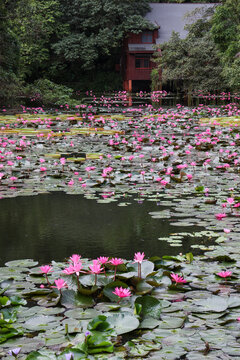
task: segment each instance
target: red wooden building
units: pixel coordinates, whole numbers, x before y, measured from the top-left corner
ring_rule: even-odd
[[[151,71],[154,65],[151,59],[154,51],[152,45],[156,44],[156,40],[158,37],[158,30],[152,31],[145,31],[139,34],[130,34],[124,41],[124,49],[122,61],[123,81],[123,89],[130,92],[134,89],[145,82],[149,82],[151,78]]]
[[[150,3],[151,10],[145,17],[147,20],[155,25],[157,29],[152,31],[144,31],[139,34],[130,33],[125,39],[123,45],[123,49],[121,63],[121,68],[123,80],[123,89],[129,92],[134,91],[150,89],[151,75],[151,71],[155,64],[151,60],[154,51],[153,44],[162,44],[170,39],[173,31],[178,32],[181,38],[183,38],[187,35],[187,31],[184,28],[186,24],[196,21],[207,8],[215,6],[217,4],[193,4]],[[194,12],[197,8],[198,10],[193,16],[186,16]]]

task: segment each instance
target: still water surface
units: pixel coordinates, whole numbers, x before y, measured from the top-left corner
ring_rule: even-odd
[[[165,237],[172,233],[197,231],[202,229],[195,227],[175,227],[170,225],[170,219],[154,219],[147,213],[165,209],[153,202],[145,201],[141,204],[133,199],[127,199],[132,204],[124,208],[119,206],[117,201],[106,204],[101,204],[85,198],[81,195],[69,195],[59,192],[55,192],[50,194],[2,199],[0,203],[0,267],[7,261],[26,258],[31,258],[43,264],[52,260],[61,261],[74,253],[78,253],[85,257],[94,258],[98,256],[111,256],[131,259],[136,251],[144,251],[148,256],[177,254],[181,252],[185,253],[191,250],[190,246],[194,240],[184,242],[182,247],[171,247],[168,242],[158,240],[159,237]]]

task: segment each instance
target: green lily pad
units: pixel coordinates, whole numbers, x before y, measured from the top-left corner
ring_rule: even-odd
[[[148,295],[144,295],[144,296],[139,297],[135,300],[135,304],[139,304],[143,306],[142,307],[141,314],[145,317],[152,317],[159,320],[162,309],[162,306],[161,301],[152,296]]]
[[[227,309],[228,307],[228,303],[227,299],[224,298],[219,296],[214,296],[213,294],[213,296],[206,299],[201,299],[196,301],[195,304],[200,307],[199,308],[200,312],[207,311],[221,312]]]
[[[94,299],[91,297],[76,293],[72,290],[67,290],[63,291],[61,299],[61,305],[67,308],[71,308],[80,307],[85,308],[92,307],[94,304]]]
[[[24,267],[28,268],[33,267],[37,265],[38,265],[38,261],[35,261],[31,259],[24,259],[20,260],[16,260],[10,261],[4,264],[9,267],[21,267],[26,268]]]
[[[110,325],[115,331],[118,335],[124,334],[132,331],[138,328],[139,324],[139,320],[134,316],[128,313],[119,313],[121,314],[116,314],[107,317],[107,321]]]
[[[39,331],[49,329],[47,328],[52,328],[56,323],[57,318],[54,316],[48,316],[40,315],[42,316],[37,316],[26,321],[23,325],[26,329],[35,331]]]

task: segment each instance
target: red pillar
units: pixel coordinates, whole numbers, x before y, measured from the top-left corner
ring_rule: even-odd
[[[128,91],[131,92],[132,92],[132,80],[128,80]]]

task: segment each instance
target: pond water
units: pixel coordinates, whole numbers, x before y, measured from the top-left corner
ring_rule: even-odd
[[[0,223],[1,232],[0,243],[1,252],[0,265],[2,266],[6,261],[25,258],[31,258],[45,264],[53,260],[60,261],[74,253],[78,253],[85,257],[94,258],[98,256],[106,256],[121,257],[129,259],[136,251],[144,251],[148,256],[177,254],[181,252],[185,253],[192,250],[190,246],[195,243],[193,238],[184,241],[181,247],[171,247],[169,243],[157,239],[161,237],[165,237],[180,230],[170,224],[170,219],[154,219],[148,213],[164,209],[155,202],[145,200],[140,204],[135,197],[127,198],[128,206],[120,206],[119,200],[109,203],[98,203],[94,200],[87,199],[82,195],[68,195],[62,192],[52,192],[54,193],[34,196],[8,198],[1,200]],[[203,228],[195,226],[182,227],[180,232],[189,232],[198,231]]]

